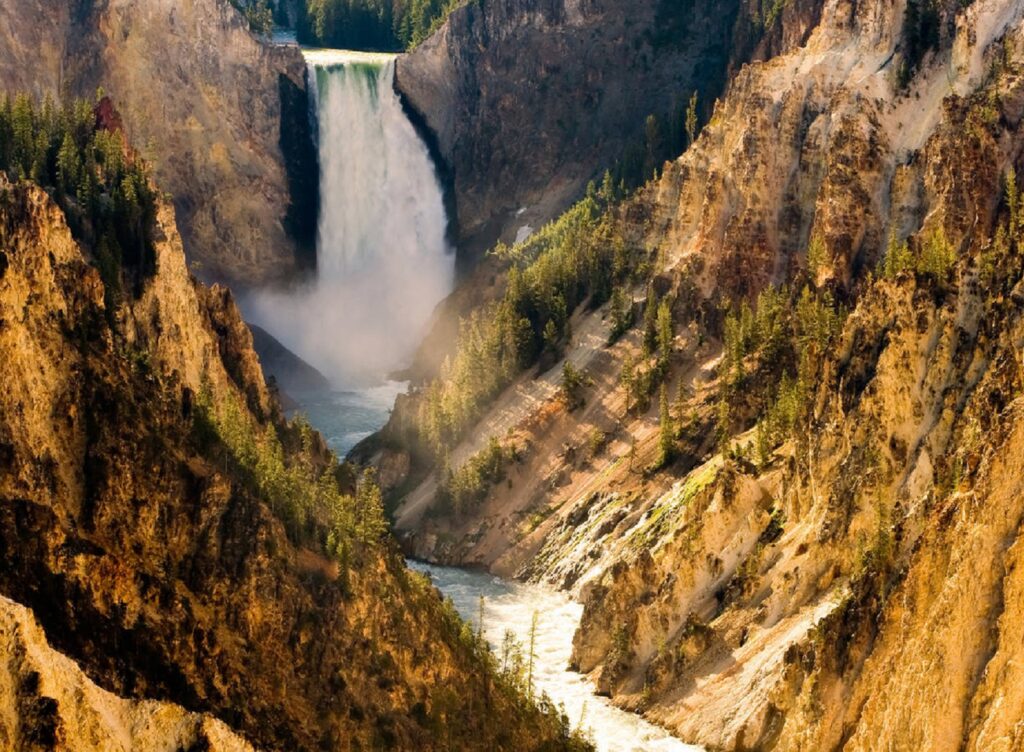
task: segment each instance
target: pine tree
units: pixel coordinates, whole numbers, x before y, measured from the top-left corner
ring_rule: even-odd
[[[672,350],[674,336],[671,306],[668,300],[663,300],[658,307],[657,322],[658,358],[658,366],[663,375],[667,372]]]
[[[600,200],[606,207],[614,202],[618,198],[616,189],[612,175],[610,170],[606,170],[603,178],[601,187],[598,194]]]
[[[659,448],[658,467],[664,467],[674,456],[676,443],[675,432],[675,427],[670,414],[666,385],[662,383],[660,391],[659,427]]]
[[[635,362],[632,355],[626,355],[623,362],[622,370],[620,376],[620,383],[624,390],[625,394],[625,411],[627,415],[630,411],[632,398],[635,382]]]
[[[613,344],[632,326],[633,318],[632,300],[622,288],[616,287],[612,293],[609,316],[611,321],[611,327],[608,340],[608,344]]]
[[[545,326],[543,334],[545,346],[550,350],[554,352],[558,351],[559,336],[558,329],[553,319],[549,319]]]
[[[376,473],[372,468],[368,468],[364,471],[361,481],[358,486],[356,498],[356,533],[362,541],[373,544],[379,542],[387,532],[388,526],[384,511],[382,496],[376,477]]]
[[[812,237],[808,247],[807,256],[807,269],[812,281],[817,284],[820,272],[826,263],[827,249],[823,240],[819,234]]]
[[[692,146],[697,137],[698,123],[698,92],[694,91],[689,101],[685,118],[685,126],[688,139],[688,146]]]
[[[79,153],[70,132],[65,133],[57,158],[58,189],[65,194],[74,194],[79,182],[81,169]]]
[[[657,324],[658,300],[652,284],[648,286],[644,312],[644,327],[643,348],[644,356],[648,357],[654,352],[657,345]]]

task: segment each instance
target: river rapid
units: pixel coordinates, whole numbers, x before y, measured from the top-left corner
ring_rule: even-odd
[[[562,592],[538,585],[513,582],[482,572],[410,562],[410,567],[428,575],[441,592],[452,601],[463,618],[475,624],[479,618],[480,598],[484,598],[483,626],[485,636],[494,651],[499,650],[506,631],[511,630],[525,650],[528,645],[532,619],[537,614],[537,626],[534,643],[534,676],[538,692],[546,692],[556,704],[563,705],[572,725],[583,729],[601,752],[693,752],[701,749],[685,744],[637,715],[618,709],[608,699],[594,695],[594,685],[583,675],[568,670],[572,647],[572,638],[582,615],[582,605],[571,600]]]

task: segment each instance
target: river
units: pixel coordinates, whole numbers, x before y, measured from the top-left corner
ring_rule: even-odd
[[[571,600],[564,593],[541,586],[507,581],[486,573],[410,562],[411,567],[428,575],[445,596],[449,597],[465,619],[474,623],[478,620],[480,596],[484,598],[483,626],[485,636],[493,649],[498,650],[506,630],[511,630],[523,646],[528,646],[532,617],[537,614],[534,675],[538,690],[546,693],[558,704],[563,705],[572,725],[579,725],[588,732],[600,752],[695,752],[701,748],[685,744],[637,715],[620,710],[605,698],[596,696],[593,684],[583,675],[568,670],[573,634],[582,616],[582,605]]]

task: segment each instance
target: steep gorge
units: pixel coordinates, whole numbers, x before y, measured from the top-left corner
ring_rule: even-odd
[[[787,5],[763,60],[739,70],[698,142],[645,188],[610,211],[624,248],[653,267],[649,276],[624,284],[638,324],[616,341],[614,303],[580,307],[571,317],[564,355],[584,376],[577,397],[568,397],[560,361],[549,356],[511,383],[444,455],[457,481],[493,439],[515,449],[505,469],[474,505],[455,514],[441,506],[444,473],[405,479],[397,518],[411,550],[424,557],[552,582],[578,594],[586,608],[575,642],[575,662],[621,705],[642,711],[688,740],[717,749],[1019,749],[1022,708],[1011,677],[1020,650],[1014,602],[1021,509],[1020,420],[1024,342],[1018,197],[1012,178],[1022,152],[1024,7],[1000,0],[939,4],[939,36],[918,60],[911,57],[905,3],[835,1]],[[425,450],[408,439],[427,398],[400,403],[388,436],[422,459]],[[781,291],[788,344],[772,356],[756,333],[769,326],[772,289]],[[665,351],[644,345],[643,310],[668,305],[672,337]],[[668,405],[659,411],[656,384],[643,396],[622,375],[627,362],[631,372],[664,372]],[[666,433],[658,412],[669,415],[671,458],[661,467]],[[794,357],[799,388],[779,377]],[[541,260],[552,246],[525,246]],[[787,409],[798,419],[781,432]]]
[[[117,715],[137,722],[135,742],[219,749],[314,749],[579,748],[551,708],[542,711],[500,682],[477,642],[424,579],[408,573],[374,514],[371,485],[356,490],[314,433],[300,424],[285,422],[262,377],[249,334],[226,288],[201,286],[188,271],[172,208],[158,196],[150,237],[154,264],[115,294],[95,267],[96,249],[73,237],[60,206],[36,184],[0,179],[0,381],[0,593],[30,610],[58,655],[48,651],[29,615],[3,601],[12,662],[27,649],[34,658],[7,664],[4,703],[23,714],[1,728],[17,748],[104,749],[134,742]],[[107,724],[90,722],[98,711]],[[67,664],[75,660],[87,678]]]

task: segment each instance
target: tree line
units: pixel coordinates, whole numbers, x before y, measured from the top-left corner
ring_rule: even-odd
[[[455,8],[465,4],[468,0],[306,0],[304,10],[300,17],[297,31],[300,42],[321,46],[388,51],[399,51],[415,47],[432,34]]]
[[[504,295],[500,300],[474,312],[462,323],[456,351],[442,366],[441,375],[422,390],[413,441],[431,450],[439,460],[473,424],[489,401],[523,371],[535,365],[554,366],[572,336],[570,316],[583,303],[596,308],[614,296],[621,301],[626,297],[623,290],[648,273],[650,264],[644,262],[644,254],[628,246],[611,212],[610,180],[602,189],[592,188],[583,200],[515,248],[500,244],[492,251],[509,265]]]

